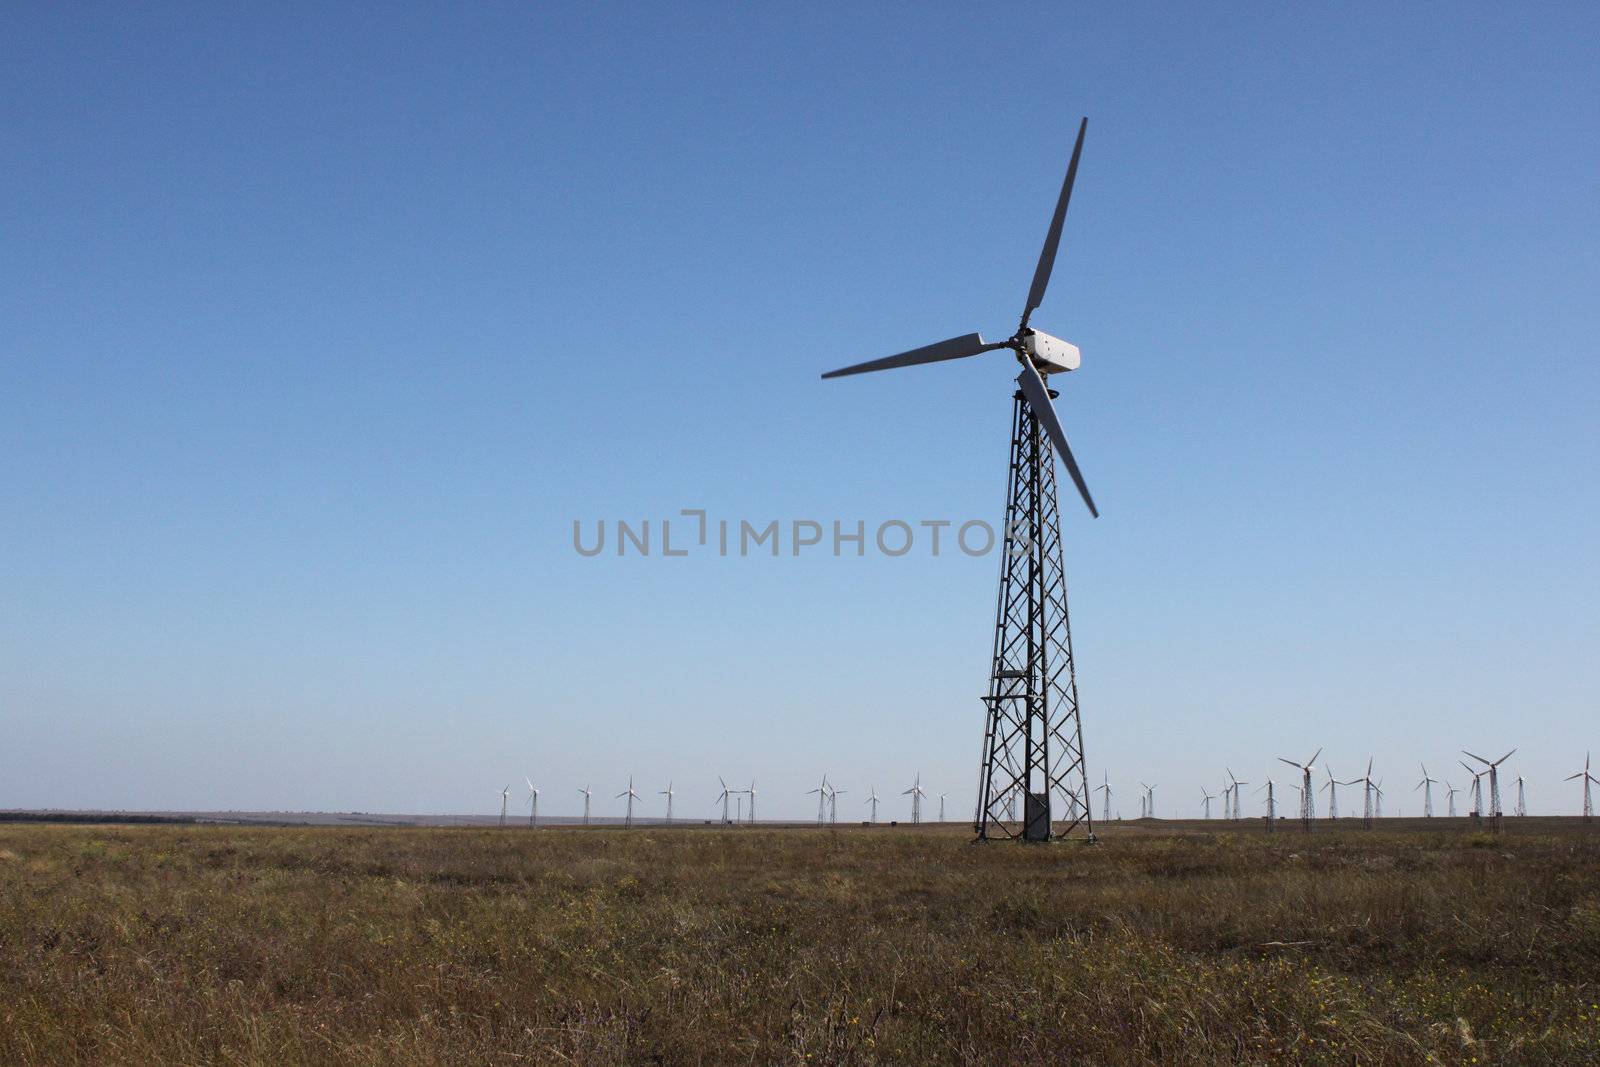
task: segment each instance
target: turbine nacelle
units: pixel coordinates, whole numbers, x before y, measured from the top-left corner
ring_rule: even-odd
[[[1048,334],[1030,328],[1022,331],[1018,339],[1022,350],[1041,374],[1064,373],[1078,369],[1081,363],[1081,353],[1076,345]]]

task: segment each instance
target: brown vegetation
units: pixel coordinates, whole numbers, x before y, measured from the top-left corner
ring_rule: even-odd
[[[1099,846],[973,846],[956,830],[469,830],[0,826],[0,1063],[15,1064],[1075,1063],[1600,1063],[1600,839],[1575,825],[1531,827],[1497,837],[1455,829],[1297,834],[1167,832],[1112,825]]]

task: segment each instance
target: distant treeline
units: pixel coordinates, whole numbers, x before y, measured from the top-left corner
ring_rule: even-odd
[[[0,822],[59,823],[86,824],[191,824],[198,821],[191,817],[128,813],[13,812],[0,812]]]

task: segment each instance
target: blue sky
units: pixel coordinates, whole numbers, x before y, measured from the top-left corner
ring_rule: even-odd
[[[1596,416],[1600,322],[1600,13],[1591,5],[1096,10],[1055,6],[874,5],[852,8],[704,5],[419,7],[19,6],[4,16],[0,297],[0,806],[491,811],[503,783],[538,776],[551,814],[578,810],[577,788],[680,787],[679,814],[710,815],[717,774],[760,781],[764,815],[802,815],[824,769],[856,799],[923,781],[971,810],[997,565],[993,556],[580,558],[571,523],[669,518],[685,507],[749,521],[1000,518],[1011,376],[1004,356],[823,383],[819,371],[977,329],[1003,337],[1015,323],[1080,114],[1091,124],[1054,282],[1034,323],[1084,348],[1058,404],[1104,517],[1064,504],[1087,751],[1136,814],[1135,781],[1159,781],[1158,809],[1187,815],[1228,766],[1249,780],[1323,745],[1341,776],[1376,752],[1395,807],[1416,811],[1417,761],[1444,770],[1459,749],[1520,749],[1535,811],[1574,809],[1568,774],[1600,740],[1600,436]]]

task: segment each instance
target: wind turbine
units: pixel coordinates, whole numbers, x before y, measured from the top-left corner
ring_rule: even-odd
[[[1448,816],[1451,818],[1457,817],[1457,813],[1455,801],[1455,795],[1460,791],[1445,779],[1444,783],[1447,787]]]
[[[1328,789],[1330,796],[1328,818],[1335,819],[1339,818],[1337,803],[1337,795],[1336,790],[1338,785],[1358,784],[1360,779],[1342,781],[1337,779],[1332,775],[1331,768],[1325,761],[1324,770],[1328,777],[1328,779],[1323,788]]]
[[[507,784],[501,793],[502,804],[499,819],[499,826],[503,828],[506,823],[508,804],[509,800],[510,784]]]
[[[669,784],[666,789],[658,792],[658,795],[664,795],[666,798],[666,822],[670,825],[673,820],[673,800],[674,792],[672,783],[669,779]]]
[[[528,802],[530,807],[529,828],[537,827],[537,817],[538,799],[540,791],[529,778],[525,777],[529,793]]]
[[[816,794],[819,798],[819,804],[817,818],[818,825],[822,825],[825,821],[826,809],[829,787],[826,774],[824,774],[819,787],[812,790],[807,791],[806,795]]]
[[[835,789],[830,784],[828,797],[829,809],[829,821],[830,825],[836,825],[837,817],[837,797],[844,794],[849,790]]]
[[[1102,791],[1104,795],[1103,800],[1103,821],[1109,822],[1110,820],[1112,790],[1109,785],[1108,778],[1103,771],[1103,785],[1096,791]]]
[[[945,822],[945,799],[948,794],[944,792],[938,793],[939,803],[939,823],[942,824]]]
[[[826,378],[948,361],[1001,350],[1010,352],[1020,367],[1013,398],[1012,433],[1005,530],[1026,533],[1028,549],[1004,560],[999,603],[1016,607],[998,612],[985,728],[976,830],[981,840],[993,829],[1008,836],[1038,841],[1063,836],[1089,817],[1089,795],[1063,579],[1041,580],[1044,572],[1064,576],[1054,464],[1058,456],[1092,515],[1098,513],[1053,406],[1049,375],[1074,371],[1082,360],[1077,346],[1030,327],[1031,315],[1042,303],[1052,273],[1086,132],[1086,119],[1082,122],[1017,328],[1007,340],[991,341],[972,333],[826,373]],[[1000,814],[1013,785],[1021,788],[1026,804],[1026,824],[1017,829],[1014,813]],[[1062,804],[1064,829],[1054,832],[1051,806]],[[1021,539],[1008,533],[1008,548]],[[1048,737],[1057,743],[1035,744]]]
[[[719,782],[722,787],[721,792],[717,798],[722,806],[722,823],[725,825],[730,824],[729,808],[731,793],[724,779],[719,775]]]
[[[1311,784],[1312,770],[1316,759],[1321,753],[1320,747],[1311,759],[1302,764],[1279,756],[1279,760],[1302,771],[1303,783],[1300,788],[1301,794],[1300,815],[1305,831],[1310,832],[1311,821],[1315,816],[1314,791]]]
[[[1516,790],[1516,798],[1514,812],[1514,816],[1521,817],[1526,815],[1525,792],[1525,782],[1520,770],[1515,780]]]
[[[1251,784],[1246,781],[1237,779],[1230,770],[1226,769],[1231,783],[1232,798],[1232,819],[1238,821],[1241,817],[1240,786]],[[1225,815],[1226,813],[1226,800],[1225,802]]]
[[[590,787],[587,785],[577,790],[584,796],[583,819],[583,825],[588,827],[590,820],[590,803],[592,792]]]
[[[1373,765],[1373,758],[1369,756],[1369,765],[1363,777],[1354,781],[1364,786],[1364,802],[1363,819],[1364,827],[1370,829],[1372,820],[1374,816],[1374,784],[1371,778],[1371,772]]]
[[[1481,777],[1483,772],[1476,771],[1463,761],[1458,761],[1472,776],[1472,782],[1470,787],[1471,797],[1471,808],[1470,815],[1475,818],[1480,817],[1483,809],[1482,799]]]
[[[638,795],[634,789],[632,776],[630,776],[629,783],[627,790],[616,795],[616,798],[627,797],[627,803],[625,821],[625,826],[631,827],[632,823],[633,807],[634,800],[638,799]]]
[[[1211,819],[1210,805],[1212,800],[1217,798],[1210,794],[1202,787],[1204,813],[1203,818],[1207,820]]]
[[[1154,800],[1153,796],[1155,785],[1146,785],[1147,801],[1146,805],[1148,817],[1154,819]]]
[[[913,786],[904,791],[901,795],[909,795],[912,799],[912,825],[919,825],[921,820],[921,800],[926,794],[920,785],[920,772],[917,772]]]
[[[1499,759],[1494,761],[1489,761],[1466,750],[1462,750],[1464,754],[1486,765],[1490,783],[1490,812],[1497,825],[1502,814],[1498,784],[1498,768],[1500,764],[1516,751],[1515,747]]]
[[[1262,787],[1257,789],[1257,794],[1264,789],[1267,795],[1266,799],[1267,807],[1267,827],[1269,832],[1274,831],[1277,818],[1275,800],[1275,784],[1273,779],[1269,776]]]
[[[877,808],[880,799],[875,791],[875,787],[869,786],[869,794],[864,803],[870,806],[869,824],[876,824]]]
[[[757,789],[755,780],[752,778],[751,783],[747,791],[750,801],[748,816],[748,822],[753,826],[756,820],[755,814]]]
[[[1433,807],[1431,791],[1431,785],[1436,784],[1439,780],[1433,779],[1429,776],[1425,766],[1420,764],[1422,771],[1422,779],[1413,790],[1420,789],[1424,791],[1424,818],[1433,818]]]
[[[1596,778],[1590,771],[1590,755],[1587,751],[1583,770],[1566,778],[1565,781],[1581,779],[1583,792],[1582,805],[1582,816],[1586,822],[1593,821],[1593,808],[1591,790],[1591,783],[1600,784],[1600,778]]]
[[[1383,815],[1382,807],[1384,792],[1382,788],[1382,779],[1380,779],[1374,784],[1375,804],[1374,802],[1375,818],[1381,819]]]

